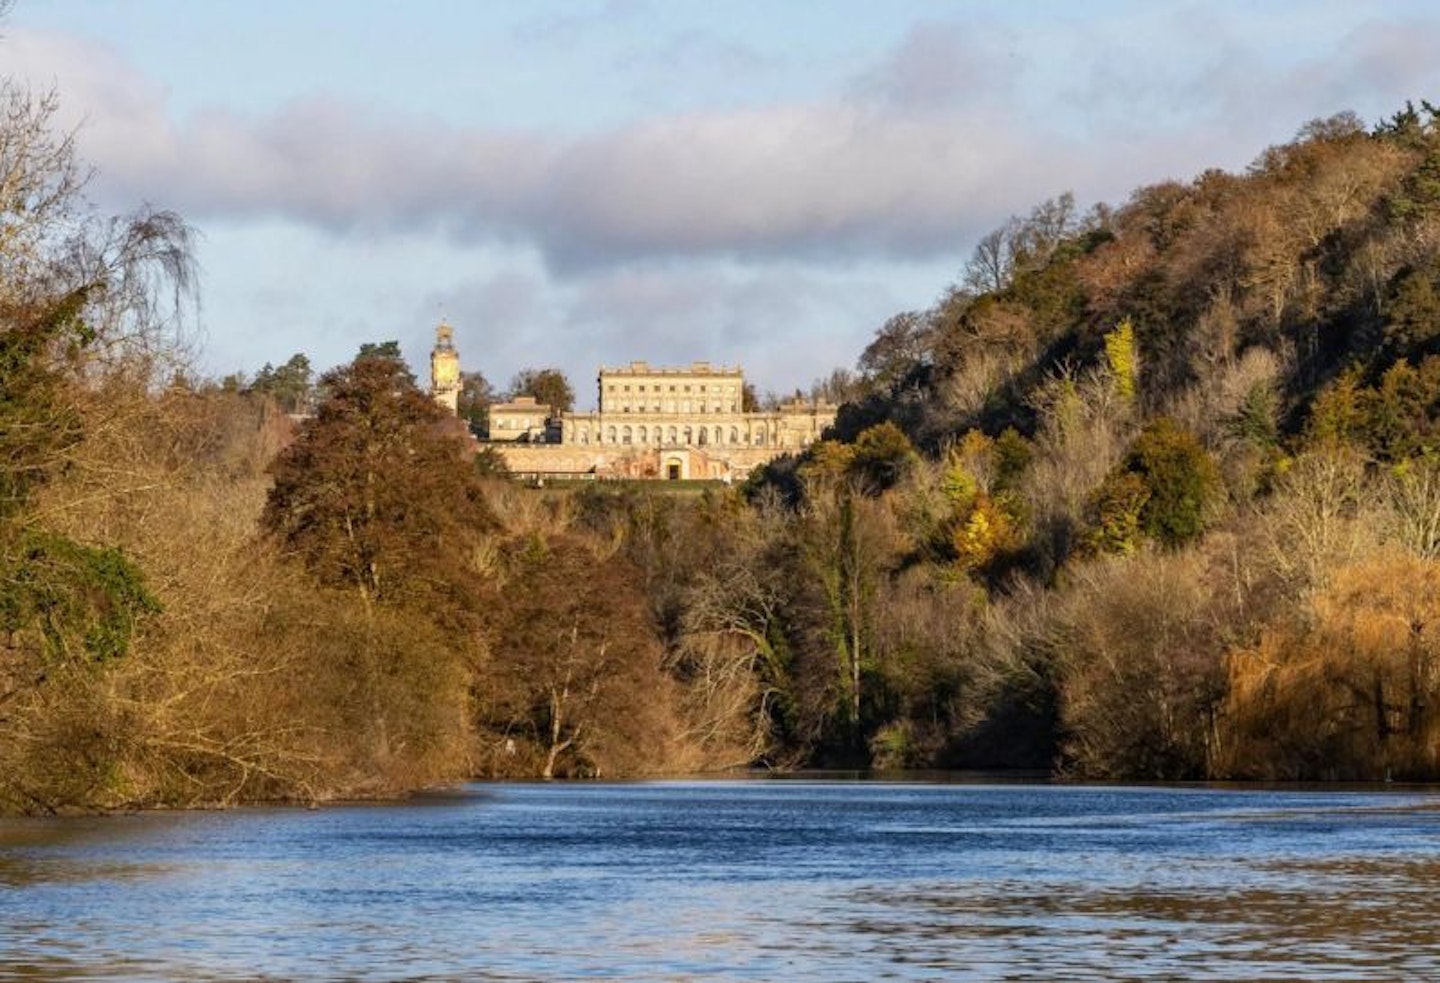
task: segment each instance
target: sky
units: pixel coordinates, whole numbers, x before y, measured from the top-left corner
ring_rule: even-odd
[[[981,235],[1065,190],[1082,206],[1123,203],[1135,188],[1219,168],[1242,171],[1265,147],[1290,140],[1305,122],[1349,109],[1371,124],[1414,100],[1440,100],[1440,5],[1433,1],[1163,0],[433,0],[18,0],[0,25],[0,75],[61,96],[61,116],[94,174],[86,193],[101,212],[119,215],[143,204],[176,210],[198,231],[203,374],[251,373],[303,351],[319,370],[350,360],[362,343],[395,339],[423,382],[436,324],[450,322],[463,365],[503,388],[522,367],[560,367],[592,407],[596,368],[642,359],[658,365],[739,364],[761,391],[791,392],[854,362],[889,315],[932,305],[958,278]]]

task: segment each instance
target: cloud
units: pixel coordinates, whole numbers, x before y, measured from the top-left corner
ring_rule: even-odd
[[[856,92],[908,110],[936,110],[964,105],[999,104],[1010,96],[1027,61],[1013,31],[984,20],[964,24],[940,21],[923,21],[911,27],[896,48],[873,70],[861,75]]]
[[[975,198],[1002,175],[1022,173],[1035,148],[1022,146],[997,121],[978,116],[918,117],[843,100],[726,111],[672,113],[578,138],[448,125],[434,119],[373,113],[334,99],[305,97],[258,118],[215,107],[173,120],[167,113],[164,91],[102,49],[70,38],[24,31],[12,40],[32,72],[42,64],[54,71],[68,101],[88,117],[79,137],[83,151],[101,169],[97,189],[115,202],[152,201],[176,207],[195,220],[283,216],[336,231],[395,232],[441,229],[463,241],[506,239],[535,243],[559,269],[587,269],[658,257],[804,255],[834,257],[926,255],[952,247],[976,214]]]
[[[1417,17],[1392,20],[1369,19],[1344,34],[1332,57],[1306,59],[1286,78],[1284,87],[1291,102],[1300,102],[1304,95],[1319,93],[1322,100],[1333,108],[1323,116],[1342,109],[1386,113],[1403,108],[1404,99],[1432,98],[1440,81],[1440,70],[1434,54],[1440,39],[1440,17]],[[1384,93],[1391,102],[1375,106],[1374,93]],[[1358,97],[1368,104],[1352,105]]]
[[[1069,188],[1084,202],[1124,195],[1136,184],[1250,159],[1274,133],[1272,101],[1286,107],[1285,135],[1309,117],[1352,107],[1333,104],[1344,94],[1432,91],[1439,78],[1429,53],[1440,34],[1440,22],[1367,20],[1304,62],[1271,64],[1226,16],[1174,10],[1151,17],[1149,46],[1126,34],[1118,18],[1103,30],[1056,41],[1055,29],[1031,46],[986,25],[920,24],[830,97],[739,107],[672,110],[579,135],[468,126],[408,113],[383,114],[336,98],[303,97],[259,116],[213,106],[176,119],[163,89],[102,45],[21,29],[6,41],[17,75],[54,78],[87,120],[80,136],[83,151],[101,170],[96,189],[125,208],[139,199],[176,207],[194,221],[281,217],[339,234],[442,233],[458,244],[515,243],[535,248],[558,274],[588,273],[636,264],[704,259],[863,261],[928,259],[954,254],[1009,214]],[[577,25],[547,22],[532,29],[536,43],[564,44]],[[1056,91],[1069,92],[1068,113],[1046,103]],[[1180,55],[1195,37],[1201,50]]]
[[[547,202],[534,216],[542,223],[549,256],[564,267],[662,255],[714,255],[846,257],[926,255],[952,247],[975,214],[977,196],[1006,169],[1022,170],[1029,152],[992,120],[950,118],[943,121],[885,114],[843,102],[718,113],[695,113],[647,121],[565,147],[546,176]]]

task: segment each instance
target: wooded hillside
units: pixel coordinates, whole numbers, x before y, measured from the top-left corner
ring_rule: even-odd
[[[1265,150],[1244,175],[1213,172],[1137,190],[1125,204],[1080,212],[1066,194],[989,234],[933,308],[891,317],[856,363],[820,386],[847,401],[832,439],[772,466],[741,489],[672,496],[629,486],[537,491],[503,481],[420,389],[393,344],[372,344],[313,384],[303,354],[251,381],[196,379],[179,352],[193,284],[186,225],[164,211],[103,220],[83,205],[72,146],[53,127],[54,102],[6,87],[0,128],[0,705],[0,808],[25,811],[379,795],[479,775],[607,776],[748,766],[1019,767],[1112,778],[1436,778],[1440,738],[1440,572],[1440,112],[1425,103],[1368,128],[1348,114],[1306,125],[1292,143]]]

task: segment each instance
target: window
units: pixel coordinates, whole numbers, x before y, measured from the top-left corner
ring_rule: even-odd
[[[647,443],[647,428],[641,425],[638,429],[638,443],[642,444],[642,445]]]
[[[732,444],[740,444],[740,439],[738,429],[732,426],[730,430],[729,441]]]
[[[673,445],[677,442],[677,431],[675,427],[671,426],[668,431],[668,442]]]
[[[617,432],[616,427],[612,425],[613,426],[608,427],[607,434],[607,443],[611,444],[615,444],[617,439]]]
[[[628,445],[632,443],[632,431],[631,427],[627,426],[621,430],[622,443]]]

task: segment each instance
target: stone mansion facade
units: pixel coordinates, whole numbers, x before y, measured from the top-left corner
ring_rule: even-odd
[[[603,367],[599,370],[597,410],[556,414],[530,396],[490,405],[487,445],[502,453],[511,472],[538,477],[693,479],[737,480],[779,455],[798,452],[818,440],[835,421],[835,405],[794,399],[768,411],[745,411],[743,370],[695,362],[685,368],[654,367],[640,360],[621,367]],[[454,412],[459,390],[459,363],[450,326],[440,325],[431,359],[433,398]]]

